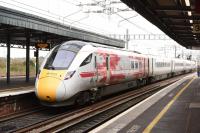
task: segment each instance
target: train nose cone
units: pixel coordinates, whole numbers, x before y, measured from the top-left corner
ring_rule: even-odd
[[[39,79],[37,92],[37,96],[38,96],[40,100],[48,102],[56,102],[57,100],[57,91],[60,86],[63,86],[62,80],[56,78],[50,77],[47,77]],[[64,96],[64,93],[63,93],[59,95],[61,95],[61,98],[63,94]]]

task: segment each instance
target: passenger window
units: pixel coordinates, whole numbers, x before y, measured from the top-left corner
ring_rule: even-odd
[[[92,54],[90,54],[81,64],[80,66],[82,66],[86,65],[90,63],[92,58]]]
[[[97,68],[97,64],[96,66],[97,62],[97,58],[96,60],[97,57],[95,55],[94,61],[95,59],[94,63],[94,67]]]
[[[131,68],[134,69],[134,61],[131,61]]]
[[[138,69],[138,62],[135,62],[135,68]]]
[[[106,65],[108,71],[109,69],[109,61],[107,56],[106,58]]]

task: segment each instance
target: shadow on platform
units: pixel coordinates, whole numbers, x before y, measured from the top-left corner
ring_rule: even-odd
[[[29,82],[26,82],[26,80],[25,76],[14,76],[16,77],[12,77],[11,76],[10,81],[9,85],[6,81],[6,77],[0,77],[0,90],[7,89],[22,87],[30,86],[34,86],[35,81],[35,77],[30,77],[30,78]]]

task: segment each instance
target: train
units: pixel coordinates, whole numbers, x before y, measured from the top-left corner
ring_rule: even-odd
[[[164,58],[146,55],[140,53],[107,46],[103,46],[100,44],[89,42],[80,41],[72,40],[73,41],[68,41],[56,46],[48,53],[40,67],[39,72],[36,79],[35,86],[35,93],[37,97],[43,105],[55,107],[64,106],[73,104],[77,104],[82,105],[89,102],[93,102],[99,99],[104,96],[108,96],[112,94],[121,92],[122,91],[144,85],[149,83],[168,78],[178,75],[191,72],[196,70],[196,62],[189,60],[174,58]]]

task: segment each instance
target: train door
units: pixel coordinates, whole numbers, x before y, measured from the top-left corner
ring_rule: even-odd
[[[96,73],[96,83],[99,85],[107,84],[107,69],[108,71],[107,67],[108,63],[107,65],[106,60],[108,60],[107,55],[100,53],[96,53],[96,61],[95,66],[96,64],[96,71],[95,69]]]
[[[94,68],[96,77],[95,75],[94,80],[95,82],[94,83],[96,87],[98,80],[98,74],[97,61],[97,56],[99,56],[95,53],[93,54],[94,56]]]
[[[153,65],[154,61],[153,58],[149,57],[148,60],[148,74],[149,76],[153,76]]]
[[[174,70],[174,66],[173,68],[174,64],[172,59],[171,61],[171,72],[172,74]]]
[[[143,73],[143,77],[146,77],[146,58],[143,58],[143,61],[144,65],[142,66],[144,71]]]
[[[106,54],[102,53],[104,54],[100,53],[96,53],[95,65],[96,71],[95,69],[96,73],[96,84],[100,85],[104,84],[104,85],[109,83],[110,81],[110,56]]]
[[[110,56],[108,54],[106,57],[106,77],[107,75],[106,83],[108,84],[110,81]]]
[[[143,76],[147,77],[149,73],[149,69],[148,65],[149,63],[149,59],[148,58],[144,58],[144,73],[145,75]]]
[[[150,74],[150,58],[146,59],[148,60],[148,66],[147,64],[148,68],[148,77]]]

